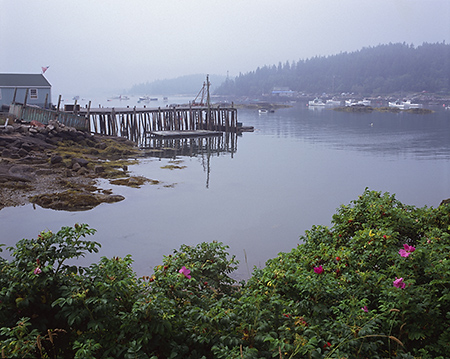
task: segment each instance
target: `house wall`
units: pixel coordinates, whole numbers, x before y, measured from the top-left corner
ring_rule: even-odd
[[[44,107],[46,95],[48,95],[47,106],[48,108],[51,104],[51,88],[35,87],[30,87],[28,93],[27,104],[42,107]],[[13,102],[15,88],[7,87],[0,87],[0,106],[5,105],[9,106]],[[27,88],[17,88],[17,91],[15,101],[23,104]],[[37,98],[34,97],[37,96]]]

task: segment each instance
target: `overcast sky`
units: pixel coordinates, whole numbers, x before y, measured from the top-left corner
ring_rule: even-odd
[[[105,93],[116,94],[138,83],[199,73],[204,73],[234,76],[254,70],[258,67],[309,58],[318,55],[330,55],[358,50],[365,47],[398,42],[419,45],[425,42],[450,42],[450,0],[143,0],[0,0],[0,73],[40,73],[42,66],[50,66],[45,75],[53,86],[53,96],[78,94],[84,96]]]

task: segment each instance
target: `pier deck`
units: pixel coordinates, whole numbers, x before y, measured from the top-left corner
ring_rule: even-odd
[[[220,131],[198,130],[186,130],[184,131],[154,131],[150,132],[150,135],[155,137],[174,138],[197,137],[215,136],[219,136],[223,134],[224,133]]]

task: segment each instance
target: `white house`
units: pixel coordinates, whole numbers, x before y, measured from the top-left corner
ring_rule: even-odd
[[[12,103],[15,95],[15,102],[20,103],[24,103],[25,97],[28,89],[27,104],[42,107],[46,104],[50,107],[51,101],[51,85],[43,74],[10,74],[0,73],[0,109],[4,106],[2,105],[8,106]]]

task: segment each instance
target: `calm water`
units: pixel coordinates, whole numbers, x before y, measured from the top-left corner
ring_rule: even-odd
[[[230,246],[230,251],[242,262],[236,278],[245,278],[254,266],[262,267],[267,259],[274,257],[281,251],[288,251],[299,243],[299,237],[314,224],[329,225],[336,208],[357,198],[366,188],[393,193],[404,203],[419,206],[437,206],[443,198],[450,198],[450,112],[439,109],[432,115],[423,115],[378,113],[366,114],[345,114],[330,110],[314,111],[301,106],[297,106],[261,116],[256,111],[240,110],[238,115],[241,122],[257,129],[252,133],[244,133],[237,141],[237,151],[233,154],[213,151],[190,157],[177,157],[186,168],[175,170],[162,169],[170,160],[149,158],[130,168],[133,173],[162,181],[162,185],[149,185],[136,189],[113,186],[105,182],[104,186],[126,197],[125,201],[114,204],[104,204],[90,211],[73,213],[48,210],[26,206],[0,210],[0,223],[3,229],[0,243],[14,244],[18,239],[36,237],[39,231],[46,229],[57,230],[62,226],[85,222],[99,231],[91,238],[103,244],[99,255],[88,255],[82,264],[88,264],[97,260],[99,256],[124,256],[131,253],[135,261],[135,269],[139,275],[150,274],[154,266],[161,264],[163,255],[169,254],[183,243],[194,245],[203,241],[221,241]]]

